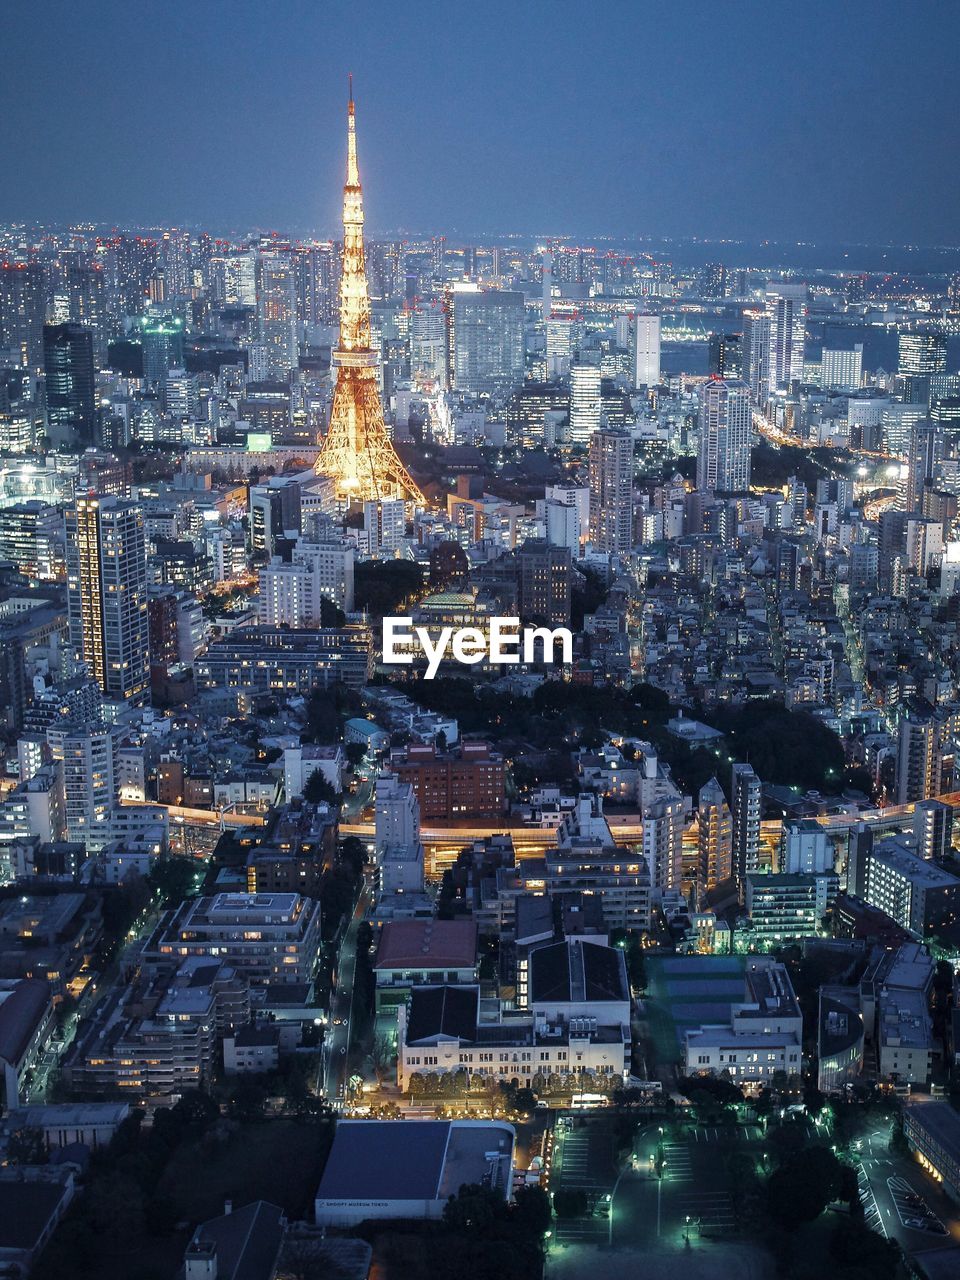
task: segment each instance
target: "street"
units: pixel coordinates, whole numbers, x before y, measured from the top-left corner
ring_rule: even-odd
[[[329,1016],[322,1054],[323,1094],[335,1106],[344,1096],[347,1079],[353,1010],[353,995],[357,953],[357,933],[369,906],[370,896],[370,885],[365,881],[352,916],[344,935],[335,967],[336,981],[331,993]]]

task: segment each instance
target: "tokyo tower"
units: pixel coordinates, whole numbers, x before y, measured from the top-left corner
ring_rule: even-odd
[[[348,144],[346,180],[343,201],[343,251],[340,290],[340,329],[338,346],[332,353],[332,363],[338,370],[329,429],[314,470],[335,479],[337,501],[345,505],[398,498],[424,505],[424,497],[404,467],[386,433],[378,382],[378,355],[371,347],[370,307],[364,255],[362,191],[357,163],[355,117],[351,76],[348,109]]]

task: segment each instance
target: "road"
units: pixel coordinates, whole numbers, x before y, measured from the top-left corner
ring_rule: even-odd
[[[335,968],[336,983],[331,995],[328,1024],[321,1061],[321,1070],[323,1074],[323,1094],[334,1105],[343,1099],[346,1085],[352,1027],[354,982],[357,956],[357,932],[370,904],[370,885],[365,881],[349,924],[344,934]]]

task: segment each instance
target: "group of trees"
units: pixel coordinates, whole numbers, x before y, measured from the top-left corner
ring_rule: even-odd
[[[452,1072],[413,1072],[409,1078],[409,1090],[411,1098],[466,1098],[471,1095],[489,1095],[502,1094],[507,1104],[517,1111],[531,1111],[539,1096],[565,1096],[577,1092],[613,1093],[621,1077],[614,1075],[599,1075],[592,1072],[535,1074],[527,1080],[517,1077],[506,1079],[477,1072],[471,1073],[464,1067]]]

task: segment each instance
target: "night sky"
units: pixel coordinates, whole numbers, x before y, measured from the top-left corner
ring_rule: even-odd
[[[263,229],[335,231],[343,169],[346,73],[354,71],[368,224],[373,231],[445,232],[453,239],[520,233],[837,241],[932,245],[960,243],[960,5],[922,0],[763,0],[475,0],[339,0],[5,0],[0,7],[0,115],[3,143],[0,219],[207,226],[220,231]]]

